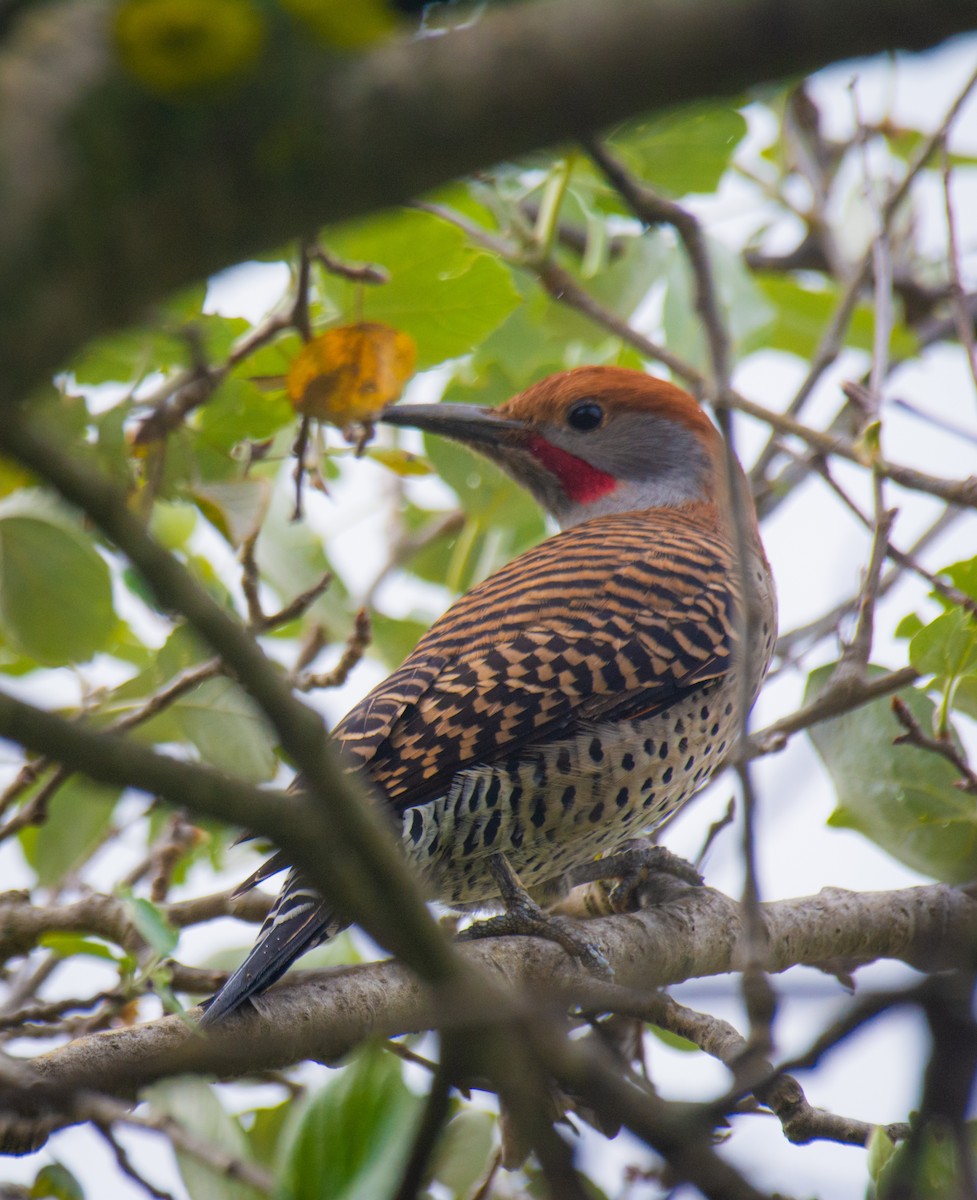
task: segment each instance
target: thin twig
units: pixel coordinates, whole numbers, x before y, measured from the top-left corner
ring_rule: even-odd
[[[966,294],[960,268],[960,250],[952,199],[951,176],[951,164],[946,137],[941,144],[943,189],[948,239],[948,260],[951,276],[950,299],[953,318],[958,338],[964,350],[972,379],[977,390],[977,342],[974,335],[974,321],[965,304]]]
[[[364,607],[355,613],[353,630],[350,634],[338,663],[331,671],[320,673],[301,673],[293,677],[294,686],[300,691],[304,692],[321,689],[330,689],[340,687],[345,683],[351,672],[362,658],[371,641],[372,631],[369,613]]]
[[[156,393],[141,400],[139,405],[150,410],[131,431],[129,440],[133,445],[142,446],[161,441],[178,428],[195,409],[206,403],[235,367],[286,330],[295,328],[306,341],[311,335],[308,318],[309,253],[304,242],[299,249],[299,263],[293,295],[286,303],[275,310],[260,324],[244,335],[232,348],[225,362],[217,367],[201,363],[168,379]]]
[[[331,274],[355,283],[373,285],[381,285],[389,282],[390,275],[387,269],[378,264],[365,263],[359,264],[350,263],[340,259],[323,246],[317,245],[312,251],[312,258]]]
[[[699,221],[690,211],[658,194],[634,178],[600,140],[594,138],[583,140],[584,148],[640,221],[650,226],[667,223],[675,229],[685,249],[695,284],[695,307],[705,333],[709,352],[713,385],[709,394],[717,394],[727,388],[730,369],[730,339],[722,313],[706,240]]]
[[[455,1038],[443,1038],[442,1043],[442,1053],[441,1060],[431,1080],[428,1094],[421,1120],[417,1128],[394,1200],[416,1200],[427,1179],[430,1163],[445,1125],[451,1116],[450,1101],[452,1082],[452,1062],[458,1056],[448,1048],[448,1043]]]
[[[274,1180],[268,1172],[256,1163],[232,1155],[192,1132],[170,1115],[152,1112],[135,1114],[129,1111],[126,1106],[106,1096],[85,1092],[77,1100],[77,1115],[80,1120],[87,1118],[105,1125],[120,1124],[157,1133],[165,1137],[179,1150],[197,1159],[212,1170],[218,1176],[242,1183],[260,1192],[270,1194],[274,1191]]]
[[[785,412],[792,417],[800,412],[826,370],[837,358],[843,346],[844,338],[861,293],[871,277],[874,244],[863,256],[844,283],[844,289],[827,328],[821,337],[808,373]],[[905,174],[881,206],[881,230],[887,234],[893,219],[908,194],[912,184],[938,148],[945,143],[947,132],[977,83],[977,72],[973,72],[950,106],[937,129],[922,144],[907,167]],[[764,480],[775,450],[772,438],[761,452],[751,473],[751,484],[756,488]],[[779,497],[775,494],[771,501],[776,504]]]
[[[867,204],[874,214],[877,225],[871,248],[872,271],[874,282],[875,317],[871,368],[868,389],[853,383],[843,385],[843,392],[862,414],[860,439],[872,456],[881,453],[881,388],[887,373],[889,346],[893,324],[892,273],[888,225],[876,205],[865,135],[858,102],[857,87],[853,83],[851,91],[863,172],[862,188]],[[896,512],[885,508],[884,480],[874,469],[872,480],[873,504],[872,546],[858,601],[856,630],[851,641],[845,648],[838,671],[864,675],[870,658],[874,639],[874,617],[883,567]]]
[[[213,659],[199,666],[187,669],[140,705],[109,723],[105,728],[107,732],[118,733],[127,732],[152,719],[202,682],[221,673],[219,660]],[[55,767],[52,775],[24,807],[0,827],[0,842],[20,832],[22,828],[43,823],[52,797],[72,776],[72,772],[63,767]],[[22,770],[7,792],[15,795],[15,785],[21,789],[25,778],[35,777],[43,770],[53,766],[50,759],[40,758],[30,763],[31,771]]]
[[[121,1172],[147,1194],[157,1200],[177,1200],[172,1193],[158,1187],[137,1171],[125,1149],[114,1135],[111,1125],[94,1119],[92,1124],[109,1147]]]
[[[266,614],[261,603],[259,586],[260,580],[256,556],[256,546],[260,531],[256,531],[242,543],[239,558],[242,567],[241,584],[246,603],[249,627],[256,633],[266,633],[301,618],[330,586],[334,577],[332,571],[326,571],[316,583],[296,596],[274,614]]]
[[[888,540],[885,550],[886,557],[902,568],[911,571],[922,579],[938,594],[951,603],[977,615],[977,601],[923,566],[914,555],[915,548],[908,552],[902,551]],[[873,530],[873,520],[867,515],[838,482],[825,461],[820,461],[816,466],[818,473],[834,493],[866,529]],[[890,572],[879,580],[877,587],[877,599],[883,596],[901,572]],[[850,609],[856,607],[859,598],[855,597],[845,606]]]
[[[256,545],[259,531],[255,530],[251,535],[243,540],[239,554],[239,560],[241,564],[241,587],[247,610],[249,628],[258,630],[262,627],[266,619],[260,599],[259,586],[259,574],[255,554]]]
[[[697,870],[701,868],[710,849],[720,833],[734,822],[736,807],[735,796],[731,796],[728,802],[723,816],[711,824],[695,861],[695,866]]]
[[[104,1002],[115,1004],[125,1002],[126,996],[119,988],[98,992],[89,997],[79,998],[71,998],[29,1005],[0,1016],[0,1031],[17,1030],[22,1026],[32,1024],[47,1025],[60,1020],[69,1012],[89,1010]]]
[[[303,483],[307,467],[306,457],[311,431],[311,418],[305,414],[301,420],[298,433],[293,445],[292,454],[295,460],[295,466],[293,472],[294,490],[294,505],[291,518],[292,522],[298,522],[303,516]]]
[[[781,750],[791,735],[828,719],[853,710],[876,699],[912,685],[920,675],[911,665],[887,674],[862,679],[855,676],[833,678],[830,686],[812,702],[751,735],[748,751],[752,758]]]
[[[303,617],[317,600],[326,592],[333,582],[334,576],[331,571],[326,571],[317,582],[297,595],[287,604],[275,613],[264,616],[256,632],[267,632],[290,623]]]
[[[810,647],[836,631],[841,620],[852,611],[857,601],[856,595],[837,605],[814,620],[780,635],[775,648],[775,656],[786,662],[798,646]],[[890,553],[897,566],[888,572],[881,581],[879,591],[880,596],[888,593],[899,580],[911,561],[915,563],[918,555],[944,534],[963,514],[963,509],[953,507],[942,509],[938,516],[916,539],[903,556]],[[820,470],[823,475],[825,470],[823,462]]]
[[[964,792],[977,795],[977,774],[956,746],[948,733],[940,737],[933,737],[924,732],[906,703],[896,695],[891,702],[893,713],[905,732],[894,739],[894,744],[909,744],[944,758],[961,774],[961,779],[954,785]]]
[[[640,994],[610,987],[600,1005],[611,1011],[631,1015],[691,1041],[706,1053],[722,1062],[734,1072],[750,1053],[748,1041],[728,1022],[712,1015],[696,1011],[675,1001],[664,993]],[[826,1140],[855,1145],[865,1145],[875,1126],[870,1123],[819,1110],[809,1104],[799,1083],[790,1075],[775,1072],[771,1064],[758,1058],[750,1060],[760,1082],[753,1089],[757,1099],[777,1115],[788,1140],[797,1143]],[[894,1139],[907,1136],[908,1126],[891,1126],[890,1132]],[[719,1115],[731,1111],[729,1096],[724,1096],[717,1107]],[[740,1080],[736,1086],[746,1086]]]

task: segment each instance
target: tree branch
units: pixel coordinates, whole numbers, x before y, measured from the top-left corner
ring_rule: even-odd
[[[482,1013],[446,1011],[408,969],[393,961],[357,967],[298,973],[260,998],[254,1012],[241,1015],[202,1040],[177,1016],[81,1038],[30,1061],[39,1080],[62,1095],[95,1086],[106,1093],[131,1100],[141,1088],[158,1079],[186,1072],[213,1074],[225,1079],[306,1060],[335,1062],[369,1034],[389,1036],[457,1023],[492,1022],[500,1016],[492,994],[485,993]],[[763,904],[762,912],[768,935],[768,969],[776,973],[798,964],[816,965],[839,958],[867,961],[891,957],[925,969],[940,969],[960,961],[962,949],[972,943],[977,901],[963,890],[934,885],[864,895],[830,888],[815,896]],[[737,969],[741,928],[740,906],[711,888],[695,888],[656,908],[590,922],[587,933],[612,965],[621,988],[648,989]],[[505,985],[506,994],[543,997],[586,1002],[592,978],[554,944],[533,938],[502,938],[463,946],[464,957]],[[21,1088],[0,1086],[0,1147],[23,1150],[25,1135],[32,1141],[38,1126],[21,1113],[30,1099]]]
[[[177,287],[323,224],[404,199],[491,162],[598,130],[629,115],[701,97],[703,78],[714,95],[737,95],[759,82],[815,69],[834,60],[896,48],[922,49],[977,25],[972,0],[824,0],[816,6],[804,0],[617,0],[541,0],[492,8],[467,27],[440,38],[405,37],[361,55],[334,55],[269,5],[263,12],[276,27],[250,73],[201,98],[154,96],[120,67],[109,38],[111,5],[104,0],[58,0],[12,17],[0,60],[0,201],[5,215],[0,238],[0,371],[10,396],[22,396],[95,334],[137,318],[148,305]]]

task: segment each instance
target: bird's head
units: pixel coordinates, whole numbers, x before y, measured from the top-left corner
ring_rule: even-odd
[[[455,439],[490,458],[530,491],[564,529],[595,516],[654,508],[723,503],[726,495],[720,434],[691,395],[668,382],[625,368],[588,366],[552,375],[495,409],[459,404],[409,405],[385,410],[381,419],[390,424],[414,427]]]

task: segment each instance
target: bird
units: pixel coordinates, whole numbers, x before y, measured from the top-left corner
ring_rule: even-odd
[[[381,420],[453,439],[493,461],[529,491],[560,529],[470,589],[435,622],[403,663],[341,719],[332,734],[349,764],[367,775],[433,897],[457,909],[483,908],[499,900],[530,915],[575,877],[596,878],[604,859],[663,822],[705,785],[737,742],[745,696],[752,704],[769,666],[776,632],[776,592],[745,477],[737,465],[731,490],[723,438],[698,401],[678,386],[635,369],[586,365],[549,376],[495,409],[459,403],[403,404],[383,411]],[[349,925],[292,869],[246,960],[209,1003],[201,1024],[212,1025],[274,983],[298,957]],[[239,887],[242,893],[289,866],[280,851]],[[571,951],[579,944],[566,934],[557,936]],[[742,629],[753,631],[752,645],[743,645]]]

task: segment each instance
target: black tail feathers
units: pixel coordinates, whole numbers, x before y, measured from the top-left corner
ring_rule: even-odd
[[[222,988],[205,1005],[205,1011],[199,1023],[202,1028],[212,1027],[229,1014],[249,1003],[251,999],[277,981],[302,954],[341,931],[348,923],[327,910],[318,895],[291,878],[264,924],[255,945],[244,962],[230,977]]]

